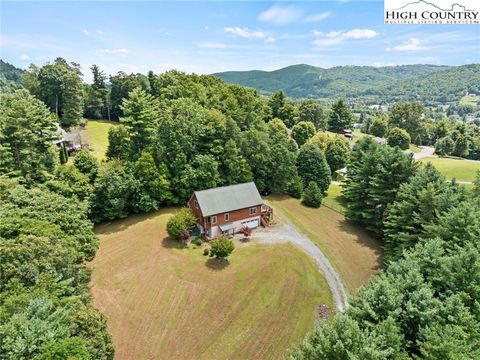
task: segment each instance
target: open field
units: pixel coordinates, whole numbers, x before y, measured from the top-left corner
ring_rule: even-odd
[[[480,96],[470,96],[466,95],[462,97],[459,102],[460,105],[468,105],[475,106],[480,103]]]
[[[99,160],[103,159],[108,146],[108,132],[111,127],[116,125],[118,123],[104,120],[88,120],[85,129],[86,138],[93,153]]]
[[[323,204],[333,209],[338,212],[343,213],[346,207],[346,201],[342,194],[342,190],[341,186],[337,183],[331,183],[328,189],[327,196],[323,198],[322,203]]]
[[[316,209],[303,206],[298,199],[285,196],[269,196],[268,201],[275,209],[275,216],[285,217],[320,247],[323,252],[333,264],[348,288],[349,292],[353,294],[359,287],[367,282],[369,278],[379,270],[382,264],[382,250],[380,242],[374,239],[368,232],[346,220],[344,216],[325,207]]]
[[[475,179],[476,171],[480,170],[480,161],[467,160],[458,158],[425,157],[419,160],[423,163],[431,162],[437,169],[449,179],[455,178],[456,180],[466,182],[471,182]]]
[[[334,308],[328,286],[311,259],[291,244],[266,245],[237,243],[228,265],[202,256],[202,249],[180,249],[166,237],[165,226],[174,209],[166,209],[152,214],[131,216],[127,219],[97,226],[96,232],[101,241],[100,249],[91,265],[93,269],[91,288],[96,306],[107,315],[109,328],[112,333],[116,349],[116,359],[276,359],[284,357],[287,348],[299,343],[305,334],[313,328],[317,306],[323,302]]]

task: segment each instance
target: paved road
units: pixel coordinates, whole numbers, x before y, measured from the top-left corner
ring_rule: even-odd
[[[420,152],[416,153],[413,154],[413,158],[416,160],[426,157],[432,156],[433,155],[435,150],[433,147],[423,146],[419,146],[421,150]]]
[[[323,274],[332,293],[332,296],[338,311],[344,311],[348,305],[348,297],[345,285],[338,274],[324,254],[321,251],[310,239],[303,235],[290,223],[276,225],[267,229],[257,229],[254,233],[254,238],[260,242],[269,243],[289,242],[297,246],[307,253],[315,262],[319,270]]]

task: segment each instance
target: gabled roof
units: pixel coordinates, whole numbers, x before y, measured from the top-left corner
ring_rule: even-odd
[[[256,186],[253,182],[246,183],[193,192],[195,195],[203,216],[208,216],[240,209],[251,207],[258,205],[263,204],[263,200],[261,198]]]

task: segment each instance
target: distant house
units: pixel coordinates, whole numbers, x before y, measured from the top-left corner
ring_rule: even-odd
[[[348,129],[344,129],[343,132],[344,137],[348,139],[349,140],[353,139],[353,134],[352,130]]]
[[[254,183],[250,182],[234,185],[221,187],[194,192],[188,202],[188,205],[197,220],[197,226],[203,236],[209,239],[214,238],[223,234],[230,235],[241,232],[244,227],[256,228],[261,225],[268,226],[273,216],[273,209],[264,203]]]
[[[79,130],[72,132],[68,132],[62,128],[57,124],[57,130],[60,136],[58,139],[52,141],[59,149],[64,145],[70,155],[73,152],[81,150],[83,148],[81,136]]]
[[[386,143],[386,139],[382,137],[373,137],[373,140],[377,142],[377,143],[381,145],[385,145]]]

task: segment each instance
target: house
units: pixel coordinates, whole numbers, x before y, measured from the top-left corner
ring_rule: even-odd
[[[208,239],[214,238],[223,234],[230,235],[241,232],[244,227],[248,227],[253,229],[261,225],[267,227],[273,216],[273,209],[264,203],[254,183],[250,182],[235,185],[220,187],[199,191],[195,191],[188,202],[188,205],[197,220],[197,226],[201,234]]]
[[[57,124],[57,130],[60,136],[60,137],[52,141],[58,148],[65,146],[69,155],[73,152],[81,150],[83,148],[81,135],[79,129],[74,132],[67,132]]]

